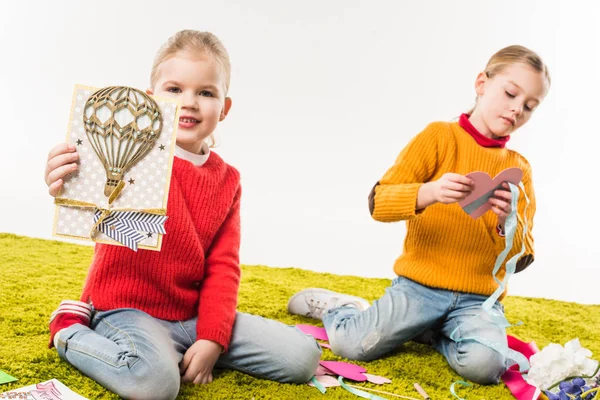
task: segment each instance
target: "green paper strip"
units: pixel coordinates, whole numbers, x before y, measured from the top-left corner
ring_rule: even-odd
[[[462,398],[456,394],[455,387],[456,384],[460,384],[460,385],[469,387],[472,386],[471,384],[464,381],[455,381],[450,387],[450,391],[452,395],[456,398],[460,400],[465,400],[465,398]]]
[[[13,382],[18,380],[18,379],[2,371],[0,371],[0,384],[3,384]]]
[[[344,377],[340,376],[339,375],[338,380],[341,386],[348,391],[353,394],[360,397],[372,400],[386,400],[385,398],[356,389],[349,386],[344,383],[343,378]]]
[[[319,391],[323,394],[327,393],[325,388],[316,378],[316,376],[311,377],[311,381]]]

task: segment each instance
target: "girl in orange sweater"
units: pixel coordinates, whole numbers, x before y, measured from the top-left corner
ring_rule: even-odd
[[[457,204],[472,192],[474,182],[464,175],[474,171],[483,171],[493,177],[506,168],[517,167],[523,171],[522,182],[529,204],[525,215],[526,197],[518,196],[516,229],[513,245],[507,259],[525,249],[516,266],[516,272],[521,271],[534,261],[533,238],[531,233],[535,204],[530,165],[522,155],[504,147],[510,135],[527,122],[544,98],[550,86],[548,68],[537,54],[523,46],[509,46],[495,53],[475,81],[477,97],[476,107],[454,123],[432,122],[406,146],[394,164],[374,187],[369,197],[369,206],[372,217],[381,222],[407,221],[407,232],[403,252],[395,263],[394,269],[397,276],[384,295],[371,306],[365,299],[321,289],[306,289],[294,295],[287,304],[289,312],[323,320],[333,351],[340,356],[357,360],[373,360],[383,356],[410,340],[426,340],[445,356],[452,368],[463,377],[478,383],[496,383],[507,368],[508,361],[504,355],[479,341],[468,339],[476,337],[506,346],[505,328],[496,323],[482,309],[483,302],[499,287],[492,273],[496,259],[506,245],[504,231],[507,217],[512,211],[512,195],[507,184],[490,198],[491,210],[475,221]],[[492,307],[496,314],[503,315],[503,307],[498,300]],[[496,277],[503,280],[505,272],[503,268]]]

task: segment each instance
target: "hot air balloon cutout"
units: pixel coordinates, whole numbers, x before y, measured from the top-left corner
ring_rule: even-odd
[[[88,86],[77,85],[74,92],[67,141],[76,147],[80,157],[80,166],[78,172],[66,178],[62,192],[55,200],[56,208],[53,234],[57,236],[93,240],[97,242],[126,245],[135,251],[139,248],[160,250],[166,217],[166,210],[179,111],[176,100],[151,97],[137,89],[120,86],[107,87],[97,90]]]

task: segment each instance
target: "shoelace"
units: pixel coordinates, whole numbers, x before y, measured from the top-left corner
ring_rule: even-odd
[[[327,306],[327,302],[323,302],[323,305],[320,307],[321,302],[317,300],[315,305],[315,301],[312,297],[307,303],[308,303],[309,310],[306,315],[306,316],[316,318],[321,318],[321,316],[323,312],[326,308]]]

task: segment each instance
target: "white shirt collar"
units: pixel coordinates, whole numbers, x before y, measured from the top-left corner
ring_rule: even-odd
[[[190,162],[196,166],[202,166],[208,159],[210,155],[210,149],[206,143],[207,142],[203,142],[201,149],[201,154],[196,154],[188,151],[176,145],[175,148],[175,156],[182,159]]]

